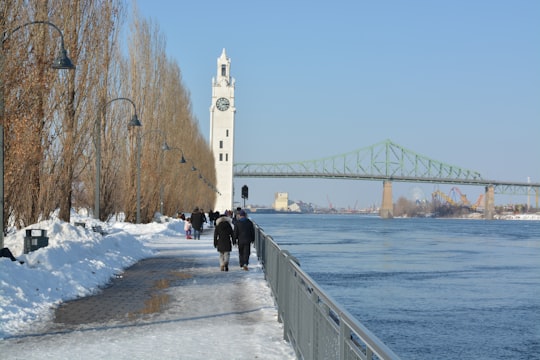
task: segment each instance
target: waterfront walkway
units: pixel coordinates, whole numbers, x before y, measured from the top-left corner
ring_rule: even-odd
[[[36,328],[36,332],[0,341],[0,350],[3,359],[93,359],[104,358],[127,359],[295,359],[294,352],[288,343],[283,340],[283,329],[277,318],[277,311],[255,254],[251,258],[251,269],[246,272],[238,266],[237,248],[232,250],[230,272],[220,272],[217,252],[213,247],[212,229],[206,229],[200,240],[187,240],[176,235],[167,236],[141,233],[136,235],[156,250],[155,256],[141,261],[117,275],[108,286],[96,295],[65,303],[56,309],[54,320]]]

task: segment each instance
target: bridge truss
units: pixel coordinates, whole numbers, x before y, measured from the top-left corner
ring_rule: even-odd
[[[495,193],[522,195],[539,194],[540,183],[503,182],[483,179],[479,172],[474,171],[448,164],[420,155],[389,140],[385,140],[376,144],[346,153],[315,160],[279,163],[235,163],[233,171],[235,177],[266,178],[314,178],[389,181],[459,184],[466,185],[493,186]]]

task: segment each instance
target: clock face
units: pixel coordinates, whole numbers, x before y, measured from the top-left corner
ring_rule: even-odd
[[[224,98],[220,98],[216,101],[216,105],[217,107],[220,111],[224,111],[228,109],[230,104],[228,99]]]

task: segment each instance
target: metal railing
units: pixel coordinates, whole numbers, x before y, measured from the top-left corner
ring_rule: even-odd
[[[255,231],[255,246],[258,258],[263,266],[266,280],[270,286],[278,308],[278,320],[284,325],[284,339],[290,342],[294,349],[298,359],[321,360],[337,359],[344,360],[400,359],[380,340],[328,295],[300,268],[298,260],[287,251],[281,249],[269,235],[265,234],[262,228],[254,223]]]

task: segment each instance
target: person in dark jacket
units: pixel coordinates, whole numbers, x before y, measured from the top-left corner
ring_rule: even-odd
[[[191,215],[191,220],[193,231],[193,238],[196,240],[200,240],[200,236],[203,229],[204,218],[204,214],[200,211],[198,207],[196,207]]]
[[[5,257],[10,258],[11,261],[17,261],[17,260],[12,253],[9,248],[5,247],[7,248],[2,248],[0,251],[0,257]],[[24,261],[19,261],[20,264],[24,264]]]
[[[216,221],[216,226],[214,230],[214,246],[219,253],[219,257],[220,267],[221,271],[229,271],[228,267],[230,258],[230,253],[232,249],[232,241],[234,233],[231,223],[232,219],[222,214]]]
[[[255,235],[254,226],[252,222],[248,219],[245,211],[241,210],[238,215],[240,215],[238,220],[234,226],[234,231],[233,244],[238,243],[239,255],[239,259],[240,267],[247,271],[248,269],[251,246],[255,239]]]

